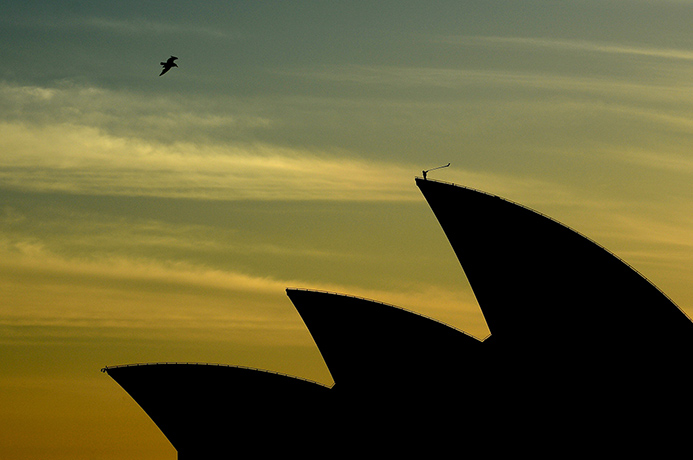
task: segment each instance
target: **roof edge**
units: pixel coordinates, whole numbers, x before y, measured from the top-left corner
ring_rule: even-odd
[[[457,327],[423,314],[416,312],[412,310],[377,300],[360,296],[323,290],[292,287],[286,288],[286,290],[288,296],[290,291],[303,292],[322,294],[359,300],[373,303],[405,312],[433,322],[452,329],[478,341],[483,342],[488,339],[491,335],[490,333],[483,338],[477,337]]]
[[[326,388],[330,388],[334,385],[327,385],[314,380],[300,377],[280,372],[246,366],[215,363],[195,362],[151,362],[149,363],[137,363],[106,366],[101,369],[101,372],[106,373],[111,370],[116,369],[141,367],[154,366],[197,366],[220,367],[238,369],[270,374],[315,384]]]

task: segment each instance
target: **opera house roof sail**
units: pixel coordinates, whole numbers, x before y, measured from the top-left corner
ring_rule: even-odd
[[[635,338],[646,332],[653,340],[669,340],[679,332],[693,333],[691,321],[666,295],[624,262],[604,248],[575,231],[544,215],[499,197],[467,188],[434,181],[417,179],[417,184],[437,218],[460,262],[482,309],[492,335],[510,338],[533,336],[538,340],[567,341],[586,334],[601,340]]]
[[[304,289],[287,289],[287,295],[299,313],[333,376],[334,386],[328,387],[292,376],[233,366],[167,363],[108,367],[103,369],[126,390],[159,427],[178,452],[179,459],[212,458],[229,449],[229,432],[246,443],[262,446],[264,455],[283,455],[294,450],[312,458],[326,454],[312,440],[320,439],[342,453],[384,455],[420,454],[431,458],[448,453],[451,445],[494,445],[498,441],[521,440],[536,447],[539,435],[581,446],[616,424],[629,436],[645,430],[648,436],[664,433],[680,421],[670,414],[689,412],[692,404],[674,389],[688,379],[688,363],[693,343],[693,323],[665,294],[622,260],[592,240],[542,214],[499,197],[457,185],[417,178],[416,183],[444,231],[467,277],[492,334],[483,342],[443,323],[391,305],[352,296]]]

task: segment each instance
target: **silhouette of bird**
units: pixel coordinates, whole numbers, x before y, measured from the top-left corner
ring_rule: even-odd
[[[176,63],[174,61],[179,58],[172,56],[171,57],[167,59],[167,61],[159,63],[163,66],[163,68],[159,76],[161,76],[164,74],[173,67],[178,67]]]

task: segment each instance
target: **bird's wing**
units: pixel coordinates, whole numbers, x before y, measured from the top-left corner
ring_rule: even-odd
[[[167,64],[169,64],[169,65],[173,63],[176,59],[178,59],[177,57],[173,56],[172,56],[167,60]]]
[[[162,69],[162,71],[159,76],[161,76],[167,72],[172,67],[166,66]]]

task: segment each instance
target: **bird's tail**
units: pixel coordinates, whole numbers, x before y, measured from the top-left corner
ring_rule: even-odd
[[[160,65],[166,65],[166,63],[164,62],[160,62]]]

